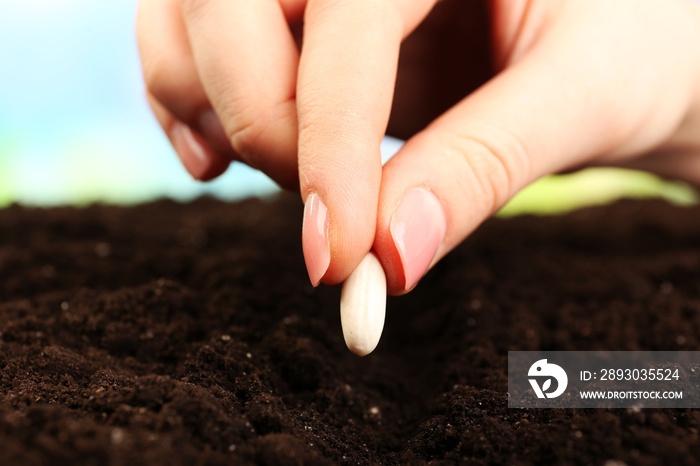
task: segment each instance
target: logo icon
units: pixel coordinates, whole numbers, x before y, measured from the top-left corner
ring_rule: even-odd
[[[538,398],[555,398],[561,395],[566,389],[568,382],[568,377],[563,368],[555,364],[547,363],[547,359],[541,359],[532,364],[528,372],[528,377],[537,377],[542,378],[547,377],[541,388],[537,378],[528,378],[529,381]],[[548,392],[551,387],[552,378],[557,381],[556,391]]]

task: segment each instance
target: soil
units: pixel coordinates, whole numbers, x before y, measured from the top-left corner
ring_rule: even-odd
[[[700,459],[700,413],[696,410],[511,409],[507,407],[507,350],[700,350],[700,207],[680,208],[657,201],[626,201],[558,217],[491,219],[434,269],[411,294],[389,300],[385,332],[376,352],[362,359],[346,350],[340,329],[338,287],[309,287],[300,247],[301,202],[287,195],[273,201],[245,201],[231,205],[205,198],[185,205],[164,201],[127,208],[113,207],[34,209],[12,206],[0,212],[0,464],[110,464],[114,465],[169,464],[454,464],[692,464]]]

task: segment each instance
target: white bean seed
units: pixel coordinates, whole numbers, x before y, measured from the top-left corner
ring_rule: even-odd
[[[383,330],[386,308],[386,277],[381,264],[374,253],[370,252],[344,282],[342,289],[340,307],[342,328],[347,347],[358,356],[364,356],[372,352],[376,347],[379,341]]]

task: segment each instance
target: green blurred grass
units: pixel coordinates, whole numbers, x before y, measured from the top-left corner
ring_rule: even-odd
[[[497,215],[505,217],[523,214],[550,215],[563,213],[586,206],[604,204],[622,198],[662,198],[674,204],[689,205],[698,202],[698,193],[686,183],[668,181],[646,172],[612,168],[591,168],[574,173],[563,175],[554,175],[542,178],[524,189],[499,211]]]

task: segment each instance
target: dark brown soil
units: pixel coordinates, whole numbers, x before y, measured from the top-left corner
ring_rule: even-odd
[[[271,203],[248,201],[232,205],[205,199],[186,205],[162,202],[130,208],[100,206],[43,210],[11,207],[0,212],[0,465],[41,464],[149,465],[156,464],[450,464],[459,462],[525,464],[603,464],[610,459],[632,464],[691,464],[700,458],[698,410],[518,410],[507,408],[507,350],[700,350],[700,208],[675,208],[659,201],[625,202],[559,217],[491,220],[442,263],[408,296],[390,299],[385,332],[376,353],[361,359],[346,350],[338,321],[339,289],[309,287],[300,248],[301,202],[289,197]]]

